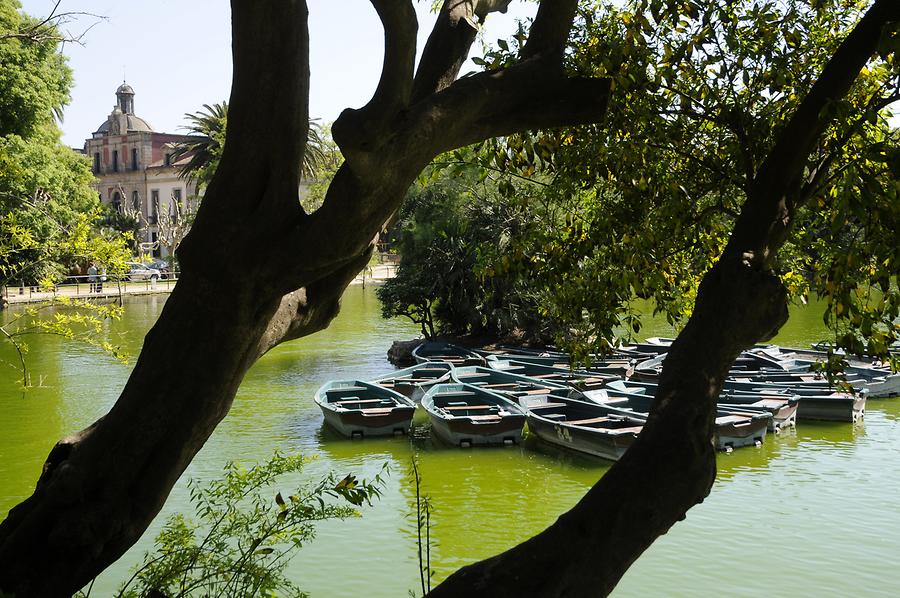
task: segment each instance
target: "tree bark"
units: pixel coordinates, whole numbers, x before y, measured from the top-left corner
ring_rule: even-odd
[[[418,66],[423,80],[441,73],[412,103],[416,19],[411,0],[371,0],[385,27],[385,65],[373,99],[362,109],[345,111],[333,128],[346,160],[330,186],[322,209],[306,215],[298,200],[299,167],[307,139],[309,86],[307,8],[304,0],[232,0],[234,74],[224,152],[191,231],[177,249],[183,275],[146,340],[131,376],[113,409],[90,427],[59,442],[49,455],[32,496],[14,508],[0,526],[0,591],[21,596],[65,596],[76,592],[132,545],[158,513],[173,485],[227,412],[246,371],[262,355],[279,343],[320,331],[337,315],[341,293],[368,261],[376,233],[396,210],[413,179],[437,153],[465,143],[529,128],[596,122],[604,113],[610,85],[604,80],[566,79],[559,54],[537,52],[510,69],[454,81],[459,66],[438,47]],[[446,4],[464,6],[476,21],[506,2],[448,0]],[[537,38],[560,36],[559,8],[542,11],[535,24],[553,18]],[[449,52],[457,57],[469,50],[456,42]],[[574,5],[574,0],[549,5]]]

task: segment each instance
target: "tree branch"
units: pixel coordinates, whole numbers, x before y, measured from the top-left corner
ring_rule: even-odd
[[[481,0],[445,0],[425,47],[416,73],[412,95],[413,104],[448,86],[457,78],[460,68],[467,58],[469,51],[479,29],[478,19],[484,19],[489,12],[505,12],[510,0],[491,1]]]
[[[773,147],[760,167],[748,193],[748,204],[737,222],[726,252],[747,252],[750,259],[766,264],[770,263],[777,249],[784,243],[800,193],[806,161],[822,133],[834,117],[828,114],[827,106],[846,95],[863,67],[874,53],[885,25],[900,20],[900,3],[895,0],[877,0],[840,45],[794,114],[779,134]]]
[[[367,251],[352,260],[331,274],[303,288],[299,289],[284,296],[266,331],[260,341],[257,355],[261,356],[279,344],[315,333],[326,328],[339,312],[340,299],[344,291],[370,259],[375,245],[370,245]]]
[[[527,41],[520,54],[521,58],[526,60],[539,55],[551,56],[559,59],[563,55],[568,39],[569,32],[577,9],[578,0],[541,0],[537,14],[531,27]]]
[[[416,37],[418,27],[415,10],[410,0],[371,0],[383,24],[385,41],[383,66],[380,80],[371,101],[360,110],[362,118],[366,120],[374,118],[378,122],[391,117],[408,104],[412,90],[416,48]]]

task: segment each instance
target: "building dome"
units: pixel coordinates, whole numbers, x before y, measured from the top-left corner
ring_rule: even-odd
[[[127,125],[127,130],[122,132],[121,134],[136,132],[154,132],[151,125],[147,121],[142,118],[132,114],[124,115]],[[108,118],[101,124],[95,132],[95,134],[109,134],[110,126],[110,122]]]
[[[153,132],[152,126],[145,120],[134,114],[134,97],[135,93],[132,87],[123,81],[116,91],[117,103],[109,117],[102,123],[94,133],[94,136],[107,135],[122,135],[135,132]]]

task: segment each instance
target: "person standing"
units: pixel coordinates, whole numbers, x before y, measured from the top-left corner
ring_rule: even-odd
[[[89,292],[94,293],[97,289],[98,275],[98,271],[95,263],[91,262],[87,270],[88,277],[88,281],[90,286]]]

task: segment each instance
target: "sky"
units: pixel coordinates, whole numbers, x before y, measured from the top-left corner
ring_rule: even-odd
[[[64,143],[79,148],[104,121],[116,103],[115,91],[124,79],[135,89],[135,113],[149,122],[158,132],[180,132],[185,123],[184,114],[229,98],[231,78],[230,13],[228,0],[62,0],[59,11],[85,12],[106,17],[100,21],[85,16],[65,26],[75,35],[96,23],[83,37],[83,45],[65,44],[64,51],[75,74],[71,102],[65,109],[62,127]],[[383,54],[383,29],[369,0],[308,0],[310,15],[310,61],[311,71],[310,116],[331,123],[344,108],[364,106],[374,91],[380,73]],[[486,41],[510,36],[515,30],[515,19],[533,17],[537,4],[515,0],[507,14],[490,14],[483,32]],[[430,13],[431,0],[417,0],[416,6],[419,17],[419,48],[420,53],[436,16]],[[40,18],[49,14],[56,0],[20,0],[26,13]],[[481,48],[477,41],[472,50],[477,55]],[[470,62],[462,71],[477,69]]]

